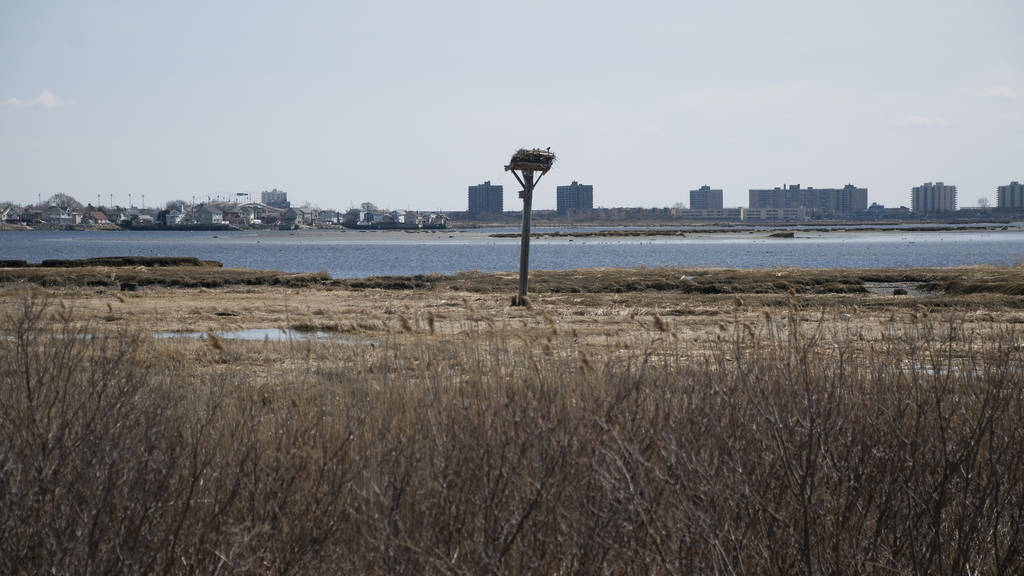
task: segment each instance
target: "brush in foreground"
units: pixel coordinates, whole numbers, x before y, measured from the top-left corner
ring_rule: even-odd
[[[977,339],[951,316],[947,322],[915,315],[910,324],[889,323],[866,339],[848,326],[824,323],[810,333],[798,327],[799,309],[766,312],[760,325],[738,323],[695,345],[676,338],[671,322],[656,319],[654,329],[637,328],[621,350],[591,355],[576,345],[574,331],[527,333],[511,325],[373,346],[311,342],[279,347],[263,343],[177,344],[129,333],[93,339],[71,320],[73,310],[30,298],[0,328],[0,533],[0,573],[689,574],[1024,573],[1024,346],[1014,325],[995,325],[989,338]],[[279,372],[256,378],[248,370],[246,354],[286,354]]]

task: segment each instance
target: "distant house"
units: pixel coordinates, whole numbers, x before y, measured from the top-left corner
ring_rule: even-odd
[[[89,221],[93,224],[108,224],[109,220],[104,212],[97,210],[93,210],[87,212],[84,218],[88,218]]]
[[[59,219],[65,215],[65,211],[59,207],[55,205],[50,205],[44,212],[44,217],[47,222],[54,221]]]
[[[66,211],[55,205],[52,205],[44,210],[43,218],[46,222],[56,224],[62,224],[67,215]]]
[[[203,205],[196,212],[196,217],[199,224],[207,226],[219,225],[223,225],[223,212],[219,209],[213,206]]]
[[[42,221],[44,216],[44,212],[37,209],[27,208],[22,211],[20,218],[21,222],[30,225]]]
[[[378,224],[384,221],[384,214],[380,212],[372,211],[364,211],[361,216],[361,223],[367,225],[374,224]]]
[[[238,216],[237,220],[240,225],[250,225],[257,223],[256,210],[249,206],[240,206],[237,212]]]
[[[108,221],[119,225],[124,223],[130,220],[129,216],[123,209],[117,208],[113,208],[106,211],[107,219]]]
[[[9,206],[0,210],[0,221],[7,223],[18,223],[21,219],[22,213],[23,211],[19,208],[15,206]]]
[[[280,222],[280,213],[270,211],[266,211],[259,215],[258,219],[261,224],[266,225],[278,225]]]
[[[165,225],[170,226],[179,225],[183,224],[186,218],[186,213],[181,205],[177,207],[172,209],[165,214]]]
[[[81,214],[72,212],[68,209],[61,208],[55,205],[51,205],[43,212],[43,220],[50,224],[65,226],[78,224],[81,223]]]
[[[348,225],[354,225],[361,221],[362,217],[362,210],[355,208],[353,208],[346,211],[342,217],[342,223]]]
[[[313,220],[313,215],[311,211],[300,208],[290,207],[281,215],[281,226],[292,228],[302,226],[308,226],[312,224]]]
[[[423,214],[420,214],[420,224],[427,227],[439,227],[443,228],[448,226],[449,218],[447,215],[438,213],[427,213]]]
[[[323,210],[318,213],[317,219],[317,223],[324,225],[333,225],[339,223],[339,214],[334,210]]]
[[[255,210],[249,205],[240,205],[228,204],[220,207],[222,211],[222,221],[226,223],[238,226],[247,226],[253,223],[255,219]]]
[[[238,224],[239,218],[239,212],[236,206],[228,204],[219,207],[222,214],[222,222],[233,224]]]

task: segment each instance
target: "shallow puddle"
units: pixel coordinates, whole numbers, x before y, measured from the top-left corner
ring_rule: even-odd
[[[864,282],[864,287],[869,293],[883,295],[894,295],[895,290],[902,289],[905,293],[904,295],[915,297],[937,296],[939,293],[921,289],[921,283],[915,282]]]
[[[342,342],[355,344],[370,341],[366,339],[340,335],[323,331],[309,332],[296,330],[276,328],[255,328],[250,329],[231,331],[219,331],[213,333],[219,338],[229,340],[269,341],[273,342],[290,341],[306,341],[310,340]],[[206,332],[159,332],[154,334],[156,339],[179,338],[191,338],[204,339],[208,337]]]

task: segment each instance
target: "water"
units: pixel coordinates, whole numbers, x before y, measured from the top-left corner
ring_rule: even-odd
[[[297,330],[276,328],[254,328],[232,331],[219,331],[215,333],[218,338],[229,340],[266,341],[277,342],[284,341],[329,340],[350,343],[355,343],[361,339],[341,336],[321,331],[307,332]],[[205,339],[209,337],[206,332],[159,332],[154,335],[157,339],[177,338]]]
[[[81,258],[105,256],[190,256],[222,262],[225,266],[293,272],[324,272],[339,278],[379,275],[403,275],[468,271],[498,272],[518,270],[519,238],[498,239],[487,236],[496,230],[409,232],[398,231],[334,232],[0,232],[0,259],[20,259],[35,262],[50,258]],[[763,229],[724,233],[694,233],[685,237],[538,239],[531,240],[531,270],[557,270],[577,268],[657,266],[754,268],[784,266],[817,268],[850,267],[862,268],[990,264],[1005,265],[1024,263],[1024,230],[1018,224],[1005,231],[967,230],[932,232],[890,231],[834,231],[798,230],[796,239],[771,239]]]

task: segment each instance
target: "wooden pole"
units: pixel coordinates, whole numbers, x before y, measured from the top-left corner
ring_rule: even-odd
[[[532,197],[534,186],[534,176],[532,170],[524,170],[523,213],[521,244],[520,275],[518,296],[516,304],[523,307],[526,303],[526,296],[528,288],[529,252],[529,246],[531,230],[531,219]]]

